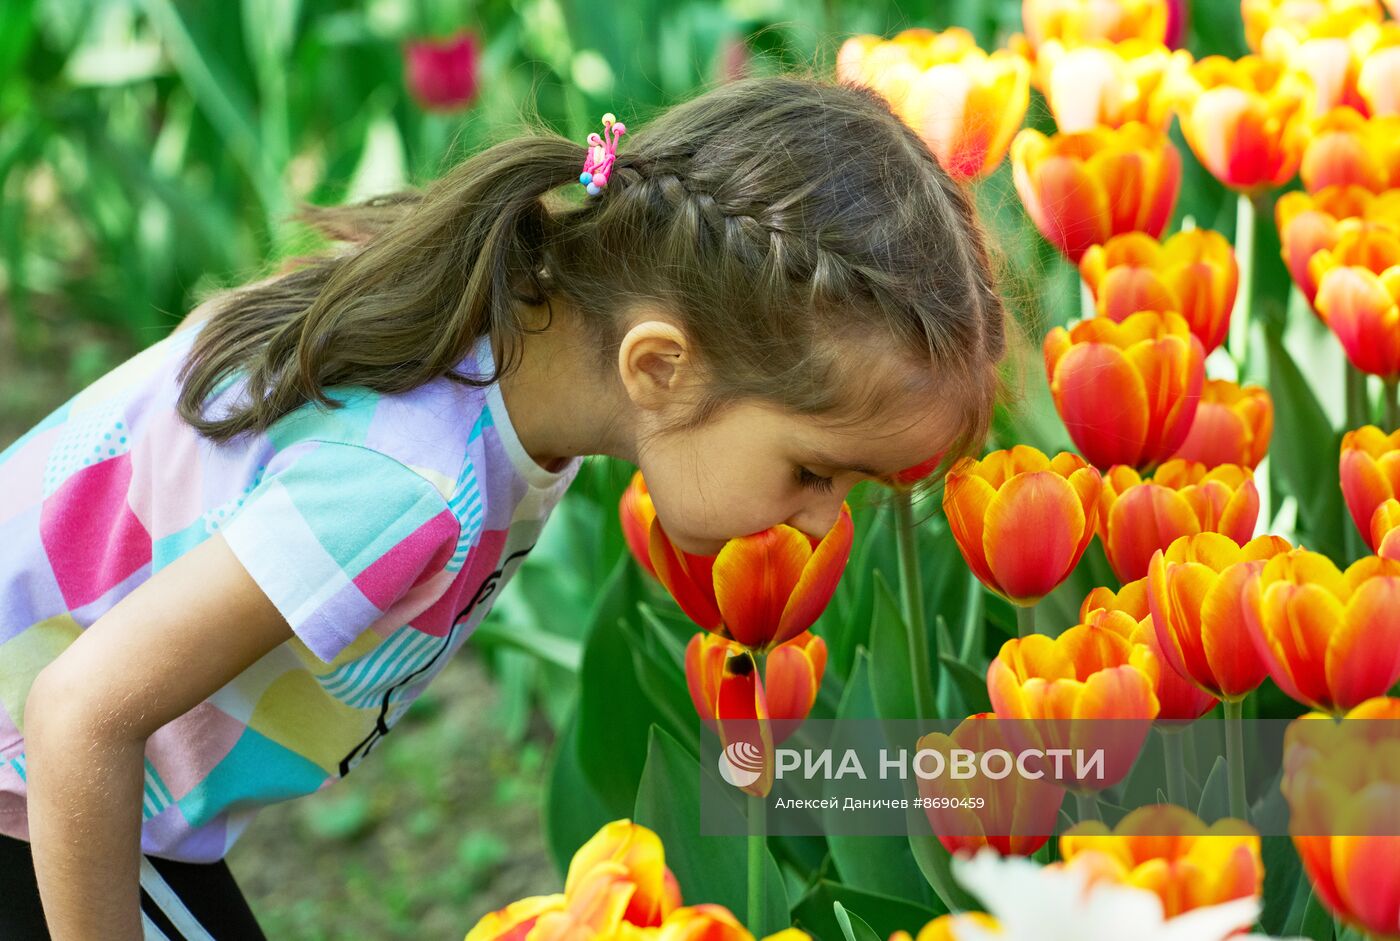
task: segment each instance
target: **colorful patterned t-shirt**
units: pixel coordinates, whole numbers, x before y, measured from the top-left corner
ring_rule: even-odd
[[[582,464],[579,457],[552,473],[532,460],[512,428],[497,384],[480,389],[444,377],[404,393],[386,395],[350,385],[326,390],[342,407],[303,406],[261,433],[217,445],[199,434],[176,413],[177,372],[198,326],[158,341],[85,389],[0,453],[0,833],[27,840],[23,706],[34,677],[86,628],[153,573],[219,532],[295,633],[194,709],[155,731],[146,744],[142,842],[144,853],[195,863],[222,859],[261,806],[323,789],[347,774],[390,729],[485,616],[495,596],[512,576]],[[491,376],[494,362],[490,339],[482,336],[456,370],[463,375]],[[217,415],[246,391],[237,373],[210,398],[205,415]]]

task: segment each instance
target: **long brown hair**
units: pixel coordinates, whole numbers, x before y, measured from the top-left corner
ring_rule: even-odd
[[[876,92],[806,74],[791,73],[730,81],[640,122],[630,115],[611,180],[601,195],[584,199],[577,181],[586,147],[531,120],[529,130],[463,161],[425,188],[336,208],[303,207],[300,218],[352,246],[348,252],[319,256],[270,283],[232,293],[200,332],[180,377],[179,414],[215,441],[261,430],[306,402],[334,408],[325,388],[353,384],[392,394],[444,376],[475,386],[496,381],[512,368],[523,325],[516,304],[566,299],[594,338],[599,370],[614,362],[621,334],[617,310],[629,301],[661,302],[673,311],[705,369],[708,386],[692,413],[668,434],[699,426],[727,405],[750,398],[840,423],[861,421],[888,401],[880,382],[853,383],[856,345],[877,338],[923,369],[929,387],[952,391],[961,418],[955,452],[980,444],[991,421],[1004,346],[1004,313],[970,194],[943,171],[928,148]],[[496,376],[483,379],[453,372],[477,339],[488,334],[505,353]],[[246,400],[217,418],[203,415],[204,399],[237,369],[247,373]]]

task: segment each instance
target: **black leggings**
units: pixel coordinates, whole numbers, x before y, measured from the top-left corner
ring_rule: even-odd
[[[146,941],[165,939],[172,941],[267,941],[225,862],[197,864],[144,856],[141,868],[141,905]],[[29,843],[0,834],[0,938],[4,941],[48,941],[49,937],[40,901]]]

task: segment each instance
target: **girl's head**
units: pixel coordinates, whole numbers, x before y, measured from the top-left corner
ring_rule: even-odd
[[[260,428],[308,400],[329,404],[321,389],[345,383],[398,392],[450,372],[478,337],[491,333],[508,374],[535,308],[570,319],[570,333],[584,339],[601,394],[616,399],[624,454],[643,470],[659,516],[676,542],[690,551],[714,551],[723,540],[785,521],[817,536],[826,531],[853,483],[979,445],[990,421],[1004,345],[1003,313],[969,195],[943,172],[926,146],[872,90],[786,74],[723,84],[648,121],[619,113],[629,127],[606,190],[589,198],[577,182],[586,145],[542,129],[494,146],[455,167],[425,191],[307,215],[324,230],[358,244],[348,254],[316,259],[269,286],[241,293],[202,330],[187,368],[181,414],[216,439]],[[205,421],[198,406],[223,375],[238,367],[248,372],[250,396],[244,409]]]

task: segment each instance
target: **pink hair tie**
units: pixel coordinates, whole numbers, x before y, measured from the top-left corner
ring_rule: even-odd
[[[603,115],[602,120],[604,131],[602,136],[595,132],[590,134],[588,138],[589,147],[579,182],[586,186],[587,192],[590,196],[596,196],[606,186],[616,158],[616,151],[619,140],[626,131],[625,124],[616,121],[615,115],[610,112]]]

